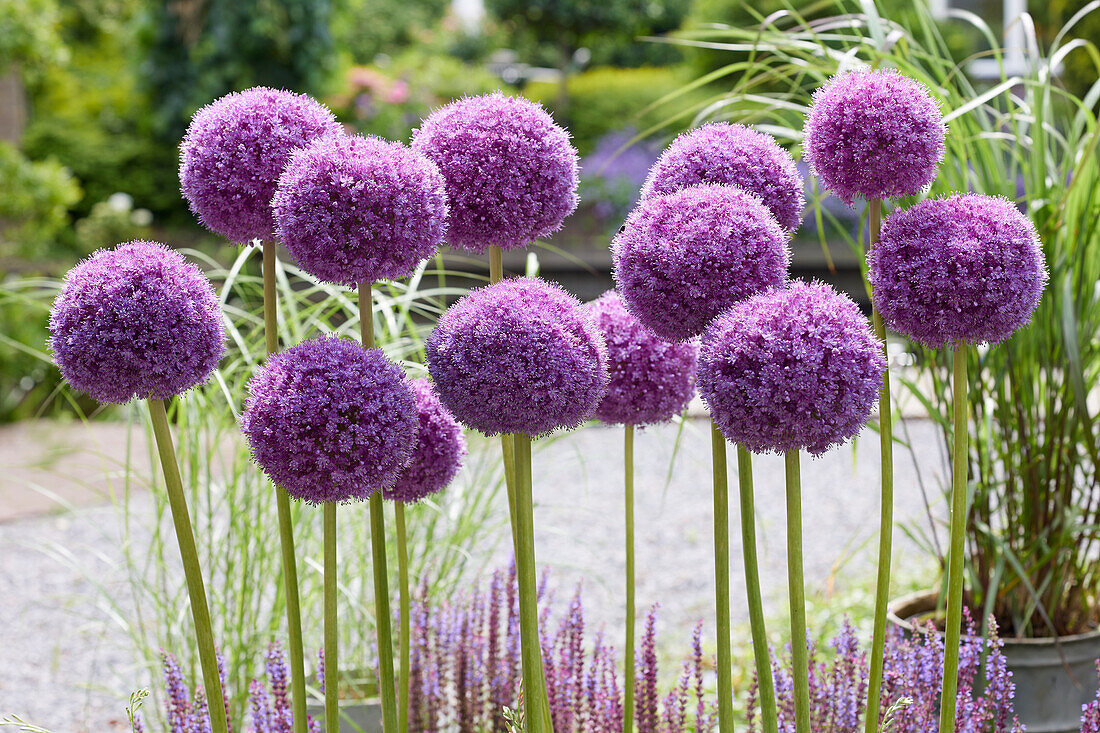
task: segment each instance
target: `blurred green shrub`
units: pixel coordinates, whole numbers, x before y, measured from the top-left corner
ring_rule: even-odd
[[[525,62],[564,69],[570,65],[574,53],[582,47],[588,49],[591,63],[598,65],[633,66],[670,63],[680,59],[678,48],[661,44],[638,43],[637,37],[662,34],[679,27],[691,4],[690,0],[560,0],[486,0],[487,10],[499,20],[509,37],[510,45],[518,51]]]
[[[98,248],[136,239],[150,239],[153,214],[147,209],[134,207],[134,198],[127,193],[116,192],[106,199],[93,205],[90,214],[76,223],[75,228],[76,241],[82,251],[89,252]]]
[[[690,126],[692,120],[691,109],[702,97],[690,93],[680,96],[672,107],[663,104],[646,109],[664,96],[682,87],[691,78],[680,67],[646,67],[627,69],[604,67],[570,76],[567,83],[568,106],[562,111],[558,83],[541,82],[528,84],[523,91],[524,96],[542,103],[553,112],[557,120],[568,127],[581,154],[586,155],[594,150],[597,143],[604,135],[629,125],[644,133],[653,126],[664,122],[677,113],[689,111],[663,129],[668,135]]]
[[[144,80],[151,91],[158,133],[163,141],[178,143],[194,110],[229,92],[259,85],[317,94],[325,90],[335,63],[334,44],[329,29],[333,3],[329,0],[235,0],[231,2],[159,0],[151,12],[147,61],[144,67]]]
[[[347,70],[341,90],[326,99],[339,118],[361,132],[378,135],[395,140],[407,141],[413,128],[436,107],[457,98],[492,91],[501,88],[501,81],[481,67],[468,64],[448,56],[409,51],[383,65],[355,66]]]
[[[63,61],[67,53],[59,32],[59,10],[55,0],[4,0],[0,5],[0,73],[13,63],[19,64],[23,72],[33,75],[38,67]]]
[[[449,0],[420,0],[416,2],[405,0],[343,0],[333,12],[332,32],[336,47],[349,55],[355,64],[372,63],[379,54],[386,53],[392,54],[404,48],[421,42],[424,36],[440,23],[450,5]]]
[[[64,240],[63,233],[70,225],[68,209],[82,198],[81,188],[68,169],[54,159],[31,161],[11,144],[0,141],[0,241],[3,245],[4,258],[38,259],[55,255],[58,241]]]

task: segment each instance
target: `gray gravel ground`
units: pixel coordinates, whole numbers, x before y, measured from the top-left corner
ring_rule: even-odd
[[[0,716],[14,713],[59,733],[123,730],[126,697],[135,685],[129,640],[103,601],[103,589],[124,610],[127,592],[120,576],[114,509],[100,506],[52,516],[26,518],[0,524]],[[665,635],[676,633],[686,638],[696,620],[710,616],[713,602],[712,510],[709,425],[692,419],[686,425],[670,481],[665,484],[676,430],[670,426],[640,431],[635,438],[638,608],[660,601]],[[621,575],[624,562],[621,487],[622,430],[596,427],[536,447],[534,463],[538,560],[553,567],[560,595],[583,578],[589,619],[616,628],[621,621]],[[871,584],[878,514],[878,442],[869,431],[854,451],[848,447],[802,463],[806,578],[812,589],[833,589],[849,584]],[[769,609],[780,610],[786,596],[783,459],[769,455],[755,460],[755,480],[763,581]],[[906,448],[896,448],[897,521],[929,526],[915,473]],[[735,619],[745,619],[736,488],[735,454],[729,450],[732,593]],[[923,466],[925,486],[934,493],[942,472],[942,457],[931,422],[910,421],[911,438]],[[11,488],[0,474],[0,497]],[[910,544],[897,532],[899,553]]]

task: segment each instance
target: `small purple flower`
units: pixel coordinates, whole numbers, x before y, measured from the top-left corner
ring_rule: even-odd
[[[821,179],[825,186],[849,205],[858,197],[877,199],[918,194],[932,182],[944,153],[946,129],[939,106],[924,85],[891,70],[865,70],[838,74],[815,92],[804,130],[803,152],[813,174]]]
[[[345,286],[409,276],[421,261],[434,255],[444,236],[447,209],[443,178],[432,161],[398,143],[371,137],[333,135],[321,138],[295,152],[283,173],[272,202],[278,236],[304,270],[323,280]]]
[[[643,200],[629,217],[613,245],[614,277],[627,307],[641,323],[665,340],[680,341],[699,335],[713,318],[747,296],[785,283],[789,257],[786,234],[758,198],[730,185],[706,184]]]
[[[762,293],[738,303],[709,326],[700,347],[698,380],[700,392],[718,426],[728,440],[758,452],[804,449],[818,455],[858,434],[874,405],[886,363],[869,324],[852,300],[821,283],[809,284],[795,281],[786,289]]]
[[[694,394],[694,382],[698,347],[695,341],[670,343],[656,336],[628,312],[617,292],[609,290],[591,305],[596,323],[603,335],[607,348],[610,377],[606,393],[596,413],[597,418],[608,424],[642,425],[666,421],[683,411]]]
[[[349,340],[329,337],[309,340],[271,357],[249,382],[249,394],[240,423],[255,460],[268,476],[297,499],[313,503],[351,501],[365,498],[380,488],[391,487],[413,453],[418,427],[415,397],[400,367],[388,361],[381,350],[368,350]]]
[[[180,175],[181,189],[193,212],[204,226],[234,242],[247,242],[255,238],[270,238],[275,231],[270,204],[280,175],[294,150],[324,135],[342,133],[342,129],[328,109],[308,96],[261,87],[225,95],[196,112],[181,144],[180,157]]]
[[[466,442],[461,426],[442,404],[431,383],[425,379],[415,379],[410,382],[415,395],[419,425],[417,441],[411,459],[392,488],[384,489],[384,498],[405,503],[414,503],[447,487],[459,470],[466,453]]]
[[[50,346],[62,375],[77,389],[104,403],[125,403],[136,398],[167,399],[205,381],[225,352],[224,333],[217,295],[204,275],[175,251],[157,242],[136,241],[97,251],[70,271],[50,314]]]
[[[448,244],[475,253],[482,253],[492,244],[507,249],[523,247],[534,240],[556,232],[577,206],[578,158],[567,134],[539,104],[497,93],[460,99],[433,112],[413,134],[412,147],[436,162],[444,177],[449,205]]]
[[[735,186],[759,198],[768,208],[782,227],[790,232],[801,224],[804,203],[803,181],[790,154],[776,143],[773,137],[743,125],[712,123],[682,134],[668,147],[652,168],[642,190],[642,199],[668,194],[698,184],[725,184]]]
[[[998,343],[1029,322],[1048,280],[1039,238],[1032,223],[1006,199],[967,193],[937,200],[926,200],[906,210],[898,210],[885,219],[880,238],[868,254],[869,280],[873,289],[875,303],[888,326],[934,349],[957,342],[974,343]]]
[[[607,357],[604,341],[588,312],[560,286],[535,278],[515,278],[472,291],[445,312],[426,343],[429,370],[441,399],[459,421],[488,435],[520,431],[536,437],[559,428],[575,428],[594,414],[607,384]]]

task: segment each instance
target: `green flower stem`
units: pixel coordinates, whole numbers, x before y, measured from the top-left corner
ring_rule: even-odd
[[[337,618],[338,593],[337,588],[337,550],[336,535],[337,529],[336,502],[328,502],[323,505],[323,535],[324,547],[323,582],[324,644],[325,730],[331,732],[339,731],[338,680],[338,641]]]
[[[305,668],[297,567],[290,500],[286,490],[274,486],[277,507],[280,537],[282,567],[288,629],[288,651],[290,659],[291,689],[294,733],[307,733]],[[276,286],[276,244],[272,240],[261,245],[263,258],[264,316],[266,350],[268,357],[278,351],[277,291]]]
[[[634,545],[634,460],[633,456],[634,426],[629,424],[624,426],[624,467],[626,566],[626,630],[624,668],[624,680],[630,681],[635,679],[635,568]],[[634,692],[632,684],[626,683],[624,687],[625,702],[624,706],[623,733],[632,733],[634,722]]]
[[[398,731],[406,731],[408,726],[410,670],[410,599],[408,550],[405,517],[405,505],[397,500],[394,504],[396,527],[399,580],[400,625],[399,630],[400,666],[398,680],[399,705],[398,710]]]
[[[865,733],[876,733],[879,729],[879,716],[884,660],[887,608],[889,602],[892,553],[893,502],[892,409],[889,370],[884,371],[879,397],[880,477],[881,483],[878,562],[873,631],[868,690],[867,713],[865,717]],[[881,199],[870,200],[870,232],[869,249],[873,248],[878,239],[881,223]],[[872,319],[876,338],[882,342],[884,355],[888,358],[885,325],[877,308],[872,307]]]
[[[737,449],[742,545],[746,585],[747,600],[757,677],[762,723],[764,733],[778,733],[777,709],[768,643],[765,626],[757,556],[752,465],[750,452],[742,445],[738,445]]]
[[[181,477],[163,400],[149,398],[148,405],[159,456],[164,476],[171,512],[187,585],[204,683],[213,733],[228,733],[227,713],[222,701],[224,697],[218,669],[217,655],[208,605],[192,526],[189,515]]]
[[[516,488],[515,492],[516,544],[517,548],[516,563],[520,612],[520,632],[523,687],[525,705],[524,716],[527,731],[534,733],[551,733],[552,729],[547,693],[545,687],[538,629],[537,583],[534,548],[533,507],[531,460],[531,439],[527,434],[517,433],[513,435]]]
[[[729,576],[730,572],[729,562],[728,489],[726,452],[726,440],[715,423],[711,422],[714,525],[714,538],[717,638],[718,713],[720,733],[729,733],[733,731],[732,667]]]
[[[381,491],[375,491],[370,497],[369,501],[374,589],[375,615],[379,664],[379,685],[383,722],[383,732],[388,733],[397,733],[397,715],[396,684],[394,675],[390,603],[388,584],[384,505]],[[375,349],[371,282],[359,282],[358,290],[361,336],[364,348]]]
[[[514,543],[514,551],[517,558],[519,553],[517,541],[519,536],[517,528],[517,519],[515,511],[515,469],[513,439],[512,435],[505,433],[500,436],[506,487],[509,502],[510,520]],[[503,280],[502,251],[499,245],[490,245],[489,250],[489,278],[491,285]]]
[[[791,639],[796,725],[796,733],[811,733],[806,622],[802,550],[801,484],[800,479],[799,450],[790,450],[785,453],[786,483],[788,575],[791,629]]]
[[[953,357],[953,469],[951,499],[950,540],[948,559],[948,582],[943,679],[939,731],[953,731],[955,726],[958,677],[959,647],[961,632],[963,593],[963,566],[967,512],[968,451],[967,353],[966,346],[960,343],[955,346]]]

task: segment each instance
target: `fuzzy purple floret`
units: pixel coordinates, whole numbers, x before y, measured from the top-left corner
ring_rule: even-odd
[[[326,136],[295,152],[281,177],[272,202],[278,236],[303,269],[324,281],[348,286],[385,279],[396,279],[409,276],[421,261],[435,254],[445,234],[447,208],[443,176],[428,158],[399,144],[375,137]]]
[[[472,291],[445,312],[427,341],[429,371],[442,401],[459,421],[487,435],[518,432],[536,436],[561,428],[574,428],[593,415],[605,391],[608,378],[606,346],[589,312],[560,286],[535,278],[515,278]]]
[[[196,112],[181,144],[180,155],[180,175],[181,189],[193,212],[204,226],[234,242],[244,243],[256,238],[270,238],[275,231],[270,204],[280,175],[294,150],[328,134],[342,134],[342,129],[328,109],[308,96],[262,87],[258,87],[224,96]]]
[[[835,76],[815,92],[804,130],[803,152],[812,172],[834,194],[850,205],[857,196],[869,200],[918,194],[932,182],[944,154],[946,129],[939,106],[923,84],[890,70],[854,71]]]
[[[874,337],[869,323],[852,300],[824,284],[794,281],[788,287],[759,294],[740,302],[713,322],[704,335],[699,353],[698,386],[713,418],[727,439],[757,452],[782,452],[801,448],[818,455],[858,434],[876,402],[886,364],[879,342]]]
[[[966,193],[937,200],[927,200],[908,209],[895,212],[884,220],[880,238],[868,255],[869,277],[877,307],[889,327],[935,349],[960,341],[973,344],[1001,342],[1029,322],[1046,286],[1047,273],[1038,236],[1032,222],[1006,199]]]
[[[491,244],[507,249],[518,248],[558,230],[577,205],[578,157],[568,135],[539,104],[497,93],[457,100],[432,113],[413,134],[412,147],[435,161],[445,178],[449,205],[448,244],[474,253],[483,253]]]
[[[459,471],[467,451],[466,442],[461,425],[442,404],[431,383],[425,379],[414,379],[411,383],[416,399],[419,427],[416,445],[410,461],[392,488],[384,490],[384,498],[405,503],[413,503],[445,489]]]
[[[696,342],[668,342],[655,335],[628,312],[617,292],[609,290],[591,305],[594,317],[606,343],[610,377],[606,393],[596,413],[598,419],[609,424],[642,425],[666,421],[683,411],[694,394],[694,385],[698,348]]]
[[[801,222],[804,204],[803,181],[790,154],[776,143],[771,136],[743,125],[712,123],[682,134],[667,148],[651,169],[641,193],[643,199],[671,193],[690,186],[707,183],[732,185],[758,197],[769,209],[782,227],[789,231],[797,229]]]
[[[77,389],[104,403],[125,403],[135,398],[167,399],[207,380],[225,351],[223,324],[217,297],[207,278],[177,252],[157,242],[136,241],[97,251],[67,274],[63,288],[53,304],[50,319],[50,346],[62,375]]]
[[[759,199],[733,186],[712,184],[695,186],[642,201],[630,215],[613,245],[614,274],[618,289],[631,313],[644,325],[666,340],[682,341],[699,335],[713,318],[737,302],[759,291],[782,285],[786,281],[789,256],[786,233]]]
[[[240,423],[255,460],[268,476],[295,498],[312,503],[362,500],[380,489],[392,486],[412,455],[418,429],[416,398],[400,367],[387,360],[380,349],[367,350],[350,340],[327,337],[306,341],[270,358],[249,382],[249,394]]]

